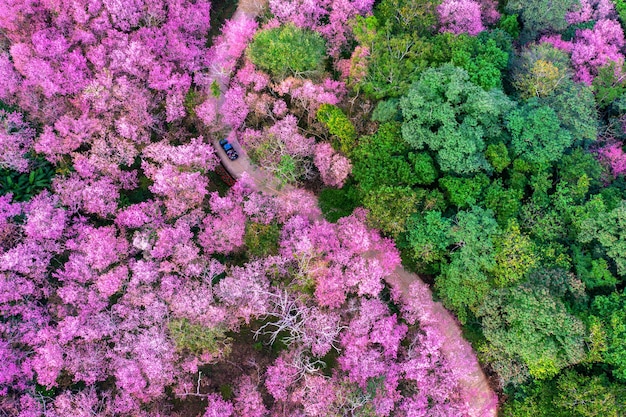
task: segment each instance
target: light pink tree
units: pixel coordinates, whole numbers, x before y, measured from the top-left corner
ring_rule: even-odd
[[[471,0],[444,0],[437,8],[442,32],[450,32],[455,34],[466,33],[472,35],[476,35],[485,29],[481,19],[481,5],[477,1]]]
[[[268,411],[263,403],[261,395],[256,384],[252,380],[251,376],[245,375],[239,380],[235,390],[234,409],[236,415],[250,417],[262,417],[266,416]]]
[[[572,64],[576,70],[575,79],[586,84],[590,85],[597,74],[599,68],[615,63],[616,67],[616,75],[620,72],[624,62],[624,56],[621,50],[625,43],[623,29],[618,21],[609,19],[602,19],[597,21],[592,29],[577,30],[575,38],[571,41],[563,41],[559,35],[544,36],[541,41],[550,43],[557,48],[571,53]]]
[[[331,145],[327,143],[320,143],[315,146],[314,164],[319,171],[322,179],[325,185],[341,188],[351,171],[352,167],[349,160],[347,158],[333,150]]]
[[[609,166],[614,176],[617,176],[626,172],[626,155],[624,152],[620,143],[615,143],[611,144],[608,144],[598,150],[598,156],[600,160]]]
[[[593,20],[596,21],[604,19],[616,19],[617,15],[613,3],[609,0],[580,0],[577,10],[566,13],[566,19],[568,23],[573,24],[581,23]]]
[[[572,62],[577,70],[577,77],[580,81],[590,84],[597,73],[598,68],[609,64],[614,61],[619,69],[623,65],[624,57],[620,50],[624,44],[624,34],[620,24],[615,20],[611,20],[603,19],[596,22],[593,29],[585,29],[577,31],[572,52]]]
[[[8,113],[4,110],[0,110],[0,167],[13,169],[22,172],[26,172],[30,166],[25,154],[32,150],[35,134],[35,130],[28,125],[23,119],[22,115],[16,112]]]

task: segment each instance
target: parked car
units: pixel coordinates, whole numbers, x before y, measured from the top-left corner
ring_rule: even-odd
[[[233,161],[237,159],[239,155],[238,154],[233,147],[227,140],[228,139],[223,139],[219,141],[220,145],[224,150],[229,159]]]

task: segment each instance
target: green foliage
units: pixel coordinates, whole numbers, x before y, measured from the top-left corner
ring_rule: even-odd
[[[589,190],[596,192],[600,190],[604,185],[602,181],[607,176],[606,168],[602,166],[598,160],[594,155],[579,148],[573,150],[570,154],[564,155],[558,163],[558,178],[567,184],[572,188],[578,187],[582,176],[586,177],[589,183]]]
[[[596,21],[592,19],[590,20],[573,24],[566,29],[561,36],[562,39],[566,41],[572,41],[575,37],[577,31],[587,29],[592,29],[596,25]]]
[[[418,82],[413,85],[407,95],[400,100],[404,121],[402,128],[403,137],[413,148],[420,149],[427,147],[437,153],[437,161],[442,171],[467,174],[491,169],[484,155],[487,140],[495,140],[501,133],[502,118],[515,106],[500,90],[495,89],[487,92],[469,81],[469,74],[464,70],[447,63],[441,67],[425,71]]]
[[[524,380],[524,368],[533,377],[539,379],[548,379],[554,376],[563,368],[580,362],[585,358],[584,344],[586,331],[585,326],[580,320],[569,313],[561,300],[553,295],[548,289],[540,285],[522,285],[517,287],[493,290],[479,309],[478,314],[482,319],[484,334],[489,343],[485,353],[495,363],[504,382],[520,383]]]
[[[520,24],[518,20],[518,14],[502,14],[498,26],[503,30],[509,34],[513,39],[517,39],[519,36],[521,31]]]
[[[372,114],[371,118],[373,121],[384,122],[399,121],[401,115],[399,107],[399,102],[397,98],[393,98],[391,99],[379,101]]]
[[[615,292],[607,296],[599,296],[594,299],[591,311],[593,316],[597,318],[599,322],[604,324],[604,330],[606,337],[606,350],[603,356],[604,361],[613,366],[613,375],[623,382],[626,382],[626,297],[623,292],[619,293]]]
[[[486,90],[494,88],[501,88],[502,71],[507,67],[509,60],[509,55],[512,50],[511,40],[505,32],[496,30],[497,31],[483,32],[477,36],[472,36],[465,34],[456,35],[449,33],[443,33],[436,36],[433,40],[433,55],[431,59],[431,65],[450,63],[467,71],[470,81]]]
[[[614,288],[618,281],[611,273],[609,270],[609,266],[606,260],[601,258],[594,259],[591,254],[583,251],[580,247],[574,246],[573,248],[573,259],[575,266],[577,276],[584,282],[586,287],[591,290],[602,288],[614,289]]]
[[[493,239],[500,231],[491,211],[475,207],[470,211],[463,211],[458,213],[454,224],[449,231],[449,239],[457,248],[450,254],[450,263],[442,266],[442,273],[437,279],[435,287],[442,298],[445,306],[455,311],[463,324],[467,318],[467,309],[474,312],[487,295],[490,288],[489,273],[495,266],[495,251]]]
[[[610,62],[610,64],[603,66],[598,69],[598,74],[594,79],[592,83],[596,102],[601,109],[607,108],[610,104],[621,96],[626,92],[626,84],[625,79],[626,75],[621,68],[617,68],[615,62]]]
[[[469,207],[477,204],[480,196],[484,188],[489,184],[489,180],[487,176],[483,174],[479,174],[475,176],[468,178],[449,176],[445,176],[439,179],[439,186],[444,192],[446,197],[451,204],[461,209]]]
[[[551,94],[545,97],[538,99],[540,103],[551,107],[555,112],[563,128],[567,130],[576,143],[581,142],[586,145],[589,142],[595,141],[598,135],[598,115],[595,104],[595,100],[592,88],[582,83],[577,83],[566,77],[559,85],[557,89]]]
[[[423,185],[427,185],[433,183],[437,179],[438,175],[437,169],[436,169],[433,158],[427,153],[409,153],[408,158],[413,165],[414,171],[413,176],[416,184]]]
[[[366,192],[382,185],[393,186],[413,186],[420,180],[415,172],[415,165],[409,157],[409,147],[402,139],[400,135],[400,125],[396,123],[386,123],[381,125],[375,135],[360,138],[358,145],[352,154],[352,161],[353,165],[352,174],[362,190]],[[421,175],[423,180],[428,180],[428,167],[419,167],[424,170]]]
[[[509,221],[510,220],[516,218],[521,207],[521,200],[523,197],[523,193],[521,190],[513,188],[505,188],[502,184],[502,179],[497,179],[490,185],[486,189],[484,193],[484,203],[485,207],[494,211],[499,225],[505,228]]]
[[[573,142],[573,137],[568,131],[562,128],[556,113],[551,107],[540,105],[536,100],[532,99],[523,106],[511,112],[507,117],[507,127],[511,134],[511,146],[515,155],[535,164],[545,164],[558,160],[564,152]]]
[[[561,86],[561,84],[567,81],[571,81],[571,75],[572,71],[570,63],[570,58],[565,52],[555,48],[550,43],[542,43],[538,44],[532,44],[522,49],[521,53],[513,59],[511,79],[513,85],[517,90],[522,99],[528,99],[534,97],[545,97],[551,94]]]
[[[355,86],[358,90],[362,90],[369,98],[380,99],[388,97],[399,97],[405,94],[411,84],[428,65],[428,57],[432,46],[427,40],[420,38],[416,32],[398,33],[393,33],[389,27],[380,25],[374,17],[365,18],[357,16],[355,27],[355,36],[360,44],[369,48],[370,52],[366,74]]]
[[[298,165],[296,161],[292,156],[288,154],[281,155],[280,161],[277,166],[274,172],[277,177],[283,185],[290,183],[292,184],[297,183],[300,177],[300,170]]]
[[[254,64],[278,78],[282,78],[291,75],[311,76],[323,69],[326,50],[326,45],[324,40],[318,33],[299,28],[292,24],[287,24],[278,27],[259,31],[254,37],[247,50],[247,55]]]
[[[436,7],[439,1],[425,0],[382,0],[376,9],[375,14],[382,26],[388,26],[391,33],[416,33],[421,36],[429,34],[437,24]]]
[[[12,193],[14,201],[27,201],[35,195],[46,189],[50,189],[55,170],[53,166],[43,158],[37,158],[31,161],[31,171],[23,173],[13,170],[5,168],[0,168],[0,195]]]
[[[615,6],[615,8],[619,16],[619,19],[623,28],[626,21],[626,0],[612,0]]]
[[[522,39],[525,41],[533,40],[540,32],[559,32],[565,30],[568,24],[565,18],[566,13],[574,9],[577,4],[576,0],[508,0],[505,7],[506,13],[519,15],[523,25]]]
[[[617,269],[617,273],[621,276],[626,276],[626,201],[622,201],[621,205],[614,209],[607,212],[600,211],[590,215],[581,222],[578,236],[578,240],[582,243],[596,242],[600,244],[607,256],[615,262]]]
[[[572,417],[616,417],[623,416],[625,411],[625,406],[623,401],[626,395],[626,389],[610,382],[606,375],[592,376],[589,377],[579,374],[572,370],[568,370],[561,375],[557,380],[557,392],[554,401],[556,407],[562,409]]]
[[[369,210],[368,219],[371,226],[379,229],[395,237],[405,230],[405,223],[411,214],[417,211],[420,200],[419,196],[415,191],[408,187],[390,186],[381,186],[368,192],[363,199],[363,205]]]
[[[198,355],[209,353],[216,355],[227,355],[230,350],[230,339],[226,337],[224,329],[207,327],[192,323],[187,318],[181,319],[173,319],[168,324],[170,335],[176,344],[177,348],[181,350],[186,350],[193,354]]]
[[[626,394],[624,387],[611,382],[605,375],[585,375],[572,370],[567,370],[551,381],[535,381],[528,386],[518,391],[517,397],[503,406],[502,413],[503,417],[623,417],[625,412],[624,404],[622,400]]]
[[[500,287],[509,286],[519,283],[525,277],[527,273],[537,265],[538,260],[532,240],[526,235],[522,233],[517,222],[511,221],[505,231],[494,239],[495,255],[495,259],[496,265],[493,271],[494,279],[495,284]]]
[[[190,116],[194,117],[196,116],[195,107],[200,104],[200,96],[197,91],[192,88],[191,87],[187,93],[186,93],[184,101],[184,106],[185,110]]]
[[[245,231],[244,240],[247,250],[248,256],[259,257],[265,257],[269,255],[277,255],[279,247],[280,228],[277,223],[266,224],[253,222],[247,222]]]
[[[332,135],[334,135],[337,139],[333,144],[336,149],[347,155],[351,155],[352,152],[356,143],[356,130],[353,124],[348,117],[344,114],[342,110],[333,105],[327,104],[322,104],[319,108],[316,114],[317,120],[324,124]]]
[[[500,173],[510,165],[511,161],[508,154],[508,150],[506,146],[502,141],[497,143],[488,145],[485,154],[487,160],[491,165],[496,173]]]
[[[411,216],[407,223],[406,228],[407,232],[406,239],[416,262],[424,268],[431,266],[443,261],[448,252],[447,249],[451,242],[449,235],[449,231],[452,225],[451,220],[443,217],[441,212],[437,211],[429,211],[424,214],[418,213]]]
[[[318,197],[318,203],[325,219],[331,222],[336,222],[339,218],[349,216],[359,204],[358,196],[354,187],[345,184],[342,189],[328,188],[324,188],[320,193]]]
[[[212,96],[219,99],[221,96],[221,89],[219,84],[216,79],[211,83],[210,88],[210,89]]]

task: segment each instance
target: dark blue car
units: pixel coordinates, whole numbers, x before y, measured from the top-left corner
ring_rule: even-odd
[[[224,150],[229,159],[234,161],[238,158],[238,154],[232,146],[226,139],[223,139],[219,141],[219,142],[221,146]]]

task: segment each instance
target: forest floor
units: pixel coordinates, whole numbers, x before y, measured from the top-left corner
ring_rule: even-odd
[[[424,307],[432,312],[439,320],[436,324],[445,336],[446,341],[441,348],[444,355],[453,363],[475,363],[471,371],[460,376],[461,387],[469,394],[465,398],[471,398],[473,402],[469,405],[470,417],[497,417],[497,406],[496,395],[489,385],[488,379],[477,360],[466,356],[472,355],[473,351],[468,341],[464,339],[458,321],[441,303],[432,301],[432,293],[429,301],[433,304]],[[223,164],[229,173],[236,179],[240,178],[245,172],[253,178],[259,190],[274,195],[278,195],[288,190],[289,186],[280,187],[280,182],[274,177],[253,164],[250,160],[245,151],[236,140],[230,141],[239,154],[239,158],[231,162],[219,144],[220,137],[213,136],[212,141]],[[391,287],[398,290],[404,297],[408,297],[410,285],[416,281],[421,281],[419,276],[406,270],[400,266],[386,280]],[[232,19],[238,19],[244,17],[256,17],[263,9],[268,0],[239,0],[238,7]]]

